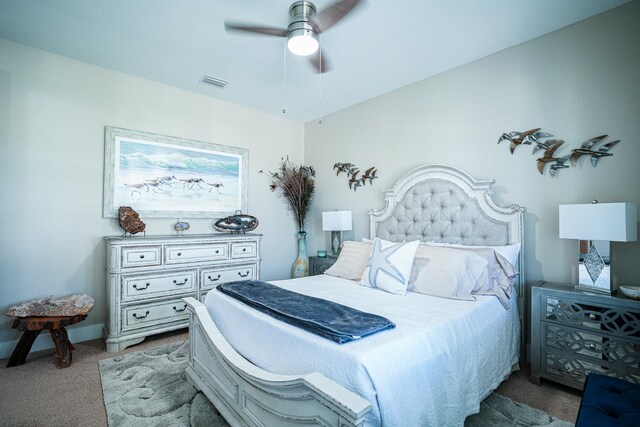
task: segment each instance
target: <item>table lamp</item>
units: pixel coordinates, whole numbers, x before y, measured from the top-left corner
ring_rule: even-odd
[[[637,240],[637,206],[632,203],[599,203],[595,201],[590,204],[559,205],[559,238],[579,240],[578,284],[575,288],[592,292],[612,294],[618,290],[618,284],[614,272],[614,261],[611,242],[628,242]]]
[[[323,231],[331,231],[331,254],[336,257],[339,253],[342,240],[342,231],[348,231],[352,230],[352,215],[351,211],[331,211],[331,212],[322,212],[322,227]]]

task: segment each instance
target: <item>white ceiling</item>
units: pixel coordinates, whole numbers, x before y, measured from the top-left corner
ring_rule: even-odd
[[[94,64],[275,114],[282,114],[283,100],[284,39],[224,33],[224,20],[243,21],[273,26],[287,27],[290,0],[0,0],[0,37]],[[394,0],[369,0],[321,36],[321,42],[333,65],[333,70],[322,76],[315,74],[305,58],[287,55],[285,115],[295,120],[308,121],[537,37],[628,2],[628,0]],[[199,83],[204,74],[230,81],[230,85],[223,89]],[[321,11],[336,0],[315,0],[316,7]]]

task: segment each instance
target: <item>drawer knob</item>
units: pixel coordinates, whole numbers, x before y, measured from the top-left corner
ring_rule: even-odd
[[[593,343],[589,343],[587,346],[587,348],[591,350],[595,350],[596,349],[596,345]]]
[[[181,256],[181,252],[179,252],[178,251],[177,256]]]
[[[249,276],[250,272],[251,271],[247,271],[246,274],[243,275],[241,272],[238,272],[238,275],[241,277],[245,277]]]
[[[177,309],[176,306],[173,306],[173,310],[177,312],[178,313],[184,312],[186,310],[187,306],[188,305],[183,305],[185,306],[181,309]]]
[[[219,252],[219,250],[215,250],[215,253],[218,254]]]
[[[246,252],[247,249],[246,248],[242,248],[242,251],[245,252]]]
[[[147,310],[144,316],[140,315],[139,317],[137,314],[138,313],[133,313],[133,317],[139,320],[144,319],[149,315],[149,311]]]
[[[144,288],[142,287],[138,288],[137,284],[133,284],[133,288],[139,291],[142,291],[147,289],[150,285],[150,283],[146,282],[148,283],[146,283]]]
[[[140,259],[144,259],[144,255],[143,254],[139,256]]]
[[[596,318],[598,317],[594,314],[592,313],[588,315],[589,319],[594,320],[598,319]]]
[[[177,280],[173,280],[173,282],[176,286],[180,286],[184,285],[188,282],[188,278],[185,278],[183,282],[177,282]]]
[[[209,276],[207,276],[210,281],[218,281],[220,279],[221,275],[219,273],[216,278],[212,278],[209,274]]]

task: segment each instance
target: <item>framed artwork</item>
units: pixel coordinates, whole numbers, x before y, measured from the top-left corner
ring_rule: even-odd
[[[248,150],[240,148],[138,131],[105,126],[105,156],[103,218],[117,217],[119,206],[130,206],[138,212],[142,218],[213,218],[229,216],[240,210],[247,213],[247,178]]]

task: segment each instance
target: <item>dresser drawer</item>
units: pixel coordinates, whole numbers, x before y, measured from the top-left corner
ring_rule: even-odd
[[[169,245],[165,247],[165,264],[174,264],[196,262],[208,261],[223,260],[228,258],[228,243],[220,243],[218,244],[184,245]]]
[[[163,273],[157,273],[143,275],[127,276],[123,276],[122,281],[122,301],[131,301],[191,292],[194,292],[196,287],[196,272],[192,270],[174,271]]]
[[[256,242],[243,242],[241,243],[231,243],[231,258],[236,259],[247,258],[251,258],[257,256],[257,246]]]
[[[160,250],[160,246],[133,246],[131,247],[123,247],[121,254],[121,262],[122,268],[145,266],[161,265]]]
[[[256,266],[252,264],[253,265],[244,265],[236,266],[220,267],[213,269],[205,269],[201,271],[201,289],[211,289],[219,284],[229,282],[241,280],[254,280],[256,277]]]
[[[627,310],[621,307],[606,307],[598,304],[582,302],[578,300],[566,299],[556,296],[543,296],[541,319],[560,323],[571,326],[593,329],[600,331],[610,333],[619,336],[640,338],[640,311],[633,311]]]
[[[187,305],[179,298],[166,301],[124,307],[122,313],[122,329],[123,331],[153,326],[188,319]]]
[[[587,359],[591,358],[595,361],[610,361],[620,365],[624,365],[630,369],[637,369],[640,374],[640,343],[600,333],[596,331],[593,332],[550,324],[543,323],[543,329],[544,345],[547,349],[552,348],[556,350],[568,351],[579,357]]]
[[[636,384],[640,384],[640,369],[630,369],[619,365],[612,361],[611,362],[604,360],[599,361],[588,358],[565,353],[551,349],[547,349],[543,354],[543,368],[542,373],[544,377],[557,381],[578,389],[583,389],[586,378],[590,373],[596,373],[619,378]]]

